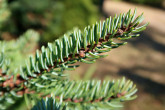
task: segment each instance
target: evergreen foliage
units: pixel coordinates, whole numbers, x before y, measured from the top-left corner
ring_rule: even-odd
[[[96,22],[94,25],[85,27],[86,28],[82,31],[76,28],[73,32],[69,32],[65,34],[60,38],[51,43],[48,43],[47,47],[43,46],[41,47],[41,51],[37,50],[35,54],[30,56],[29,59],[21,60],[25,63],[20,63],[19,66],[15,66],[14,69],[10,70],[10,64],[13,64],[7,61],[11,58],[7,55],[9,54],[5,45],[1,50],[0,61],[0,108],[6,109],[8,107],[21,97],[25,98],[26,102],[30,102],[32,103],[28,106],[32,105],[36,105],[31,110],[50,110],[53,108],[58,110],[81,109],[117,109],[121,107],[121,102],[127,101],[136,98],[135,94],[137,90],[136,85],[130,80],[126,81],[125,78],[120,80],[104,81],[102,82],[98,80],[88,81],[70,81],[67,76],[67,74],[63,74],[64,70],[73,70],[77,67],[76,62],[81,62],[90,64],[95,62],[97,58],[98,59],[108,55],[103,54],[122,45],[126,44],[126,42],[117,43],[115,39],[122,40],[126,40],[135,37],[139,36],[139,32],[145,30],[148,23],[140,26],[139,25],[143,20],[143,14],[137,17],[136,16],[136,9],[132,15],[130,10],[125,14],[121,14],[117,16],[107,18],[104,22]],[[39,36],[34,32],[31,31],[26,33],[18,40],[21,43],[16,43],[18,47],[24,49],[23,45],[25,45],[27,41],[26,36]],[[1,41],[2,46],[5,41]],[[10,44],[6,43],[4,44],[8,45]],[[44,98],[41,100],[39,99]]]

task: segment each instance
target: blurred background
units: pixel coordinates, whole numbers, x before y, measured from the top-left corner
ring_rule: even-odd
[[[128,79],[132,80],[136,83],[139,90],[137,94],[138,94],[138,98],[125,104],[124,110],[165,110],[165,0],[0,0],[0,40],[9,40],[16,39],[30,28],[36,31],[40,34],[40,40],[35,48],[37,48],[41,45],[45,45],[47,42],[51,42],[61,36],[66,32],[71,30],[76,27],[82,29],[86,26],[95,23],[97,20],[104,19],[107,17],[126,12],[130,9],[134,10],[136,7],[139,15],[144,12],[145,19],[143,23],[150,22],[148,28],[143,32],[139,38],[128,40],[128,44],[117,49],[115,49],[110,52],[108,57],[98,60],[96,64],[91,65],[83,64],[73,72],[69,72],[71,79],[85,79],[115,79],[120,78],[124,76]]]

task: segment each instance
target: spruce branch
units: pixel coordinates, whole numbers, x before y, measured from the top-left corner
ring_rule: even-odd
[[[26,55],[23,55],[29,53],[31,50],[28,48],[34,47],[39,38],[39,34],[36,32],[32,30],[29,30],[23,34],[19,39],[10,41],[0,41],[0,109],[6,109],[4,108],[14,103],[19,97],[23,97],[14,93],[13,90],[18,89],[20,90],[21,86],[20,85],[20,80],[15,80],[20,77],[19,76],[17,69],[16,70],[17,65],[21,65],[21,64],[25,58]],[[17,59],[18,58],[20,59]]]
[[[1,98],[0,102],[6,100],[5,95],[15,97],[20,97],[24,94],[36,93],[40,93],[46,89],[55,88],[62,84],[63,86],[67,82],[64,88],[69,84],[76,83],[71,81],[68,82],[63,73],[64,70],[74,70],[78,65],[69,65],[77,62],[81,62],[91,64],[89,63],[94,63],[96,59],[101,58],[107,56],[102,54],[120,46],[126,44],[126,42],[118,43],[114,42],[114,39],[125,40],[135,37],[139,36],[138,32],[140,32],[144,30],[148,24],[143,25],[139,26],[143,19],[143,14],[139,16],[135,19],[136,13],[136,9],[132,15],[130,10],[125,14],[121,14],[112,18],[111,17],[102,22],[96,22],[94,25],[86,27],[82,33],[81,30],[73,30],[75,31],[68,34],[66,34],[52,43],[48,43],[48,47],[42,46],[41,51],[37,50],[34,58],[33,56],[30,56],[29,60],[25,61],[25,65],[20,66],[19,71],[17,71],[19,74],[8,77],[5,73],[0,73],[1,82],[0,86],[2,95],[0,95]],[[101,101],[103,99],[96,99],[92,101],[94,101],[97,100]],[[64,94],[68,92],[63,89]],[[91,101],[93,99],[89,100],[87,101]],[[120,93],[117,94],[121,95]],[[80,102],[82,101],[77,101]]]
[[[34,110],[66,110],[66,106],[68,106],[61,103],[63,102],[60,103],[55,100],[56,99],[46,97],[46,100],[41,99],[41,100],[37,102],[37,104],[31,109]]]
[[[63,103],[63,105],[68,105],[64,107],[67,109],[80,109],[78,105],[79,103],[84,110],[86,107],[95,108],[113,109],[121,107],[123,105],[119,102],[122,102],[136,98],[136,95],[134,95],[137,91],[136,85],[134,85],[132,81],[128,80],[127,82],[124,77],[122,80],[112,81],[102,81],[104,82],[94,80],[92,81],[71,81],[67,82],[64,84],[56,85],[56,87],[54,89],[53,94],[50,98],[56,100],[58,103],[62,101]],[[38,106],[40,105],[36,105],[32,110],[36,110],[36,106]],[[44,103],[39,104],[43,107]],[[52,106],[48,107],[51,108],[51,107]],[[50,109],[45,109],[48,110]],[[116,105],[115,103],[116,101]]]

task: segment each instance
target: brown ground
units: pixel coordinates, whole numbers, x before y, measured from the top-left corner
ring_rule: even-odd
[[[144,13],[145,18],[144,22],[150,22],[150,23],[146,31],[142,32],[140,37],[128,41],[128,44],[117,49],[112,50],[109,54],[109,56],[103,59],[98,60],[96,64],[96,69],[95,73],[93,77],[100,79],[105,78],[116,78],[124,76],[129,79],[133,80],[135,84],[136,83],[139,90],[137,94],[138,94],[138,98],[136,100],[126,103],[124,110],[165,110],[165,11],[160,9],[149,7],[122,2],[117,2],[108,0],[104,0],[103,9],[106,15],[110,16],[111,15],[113,16],[116,12],[117,14],[127,12],[130,8],[133,9],[137,8],[139,14]],[[75,71],[78,73],[84,73],[87,69],[89,65],[83,65]]]

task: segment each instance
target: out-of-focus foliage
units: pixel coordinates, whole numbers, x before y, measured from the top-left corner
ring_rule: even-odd
[[[6,0],[0,0],[0,29],[2,26],[4,21],[9,17],[10,13],[10,12],[7,7],[7,3]]]
[[[145,4],[149,5],[163,8],[163,4],[164,0],[124,0],[127,1],[133,2],[141,4]]]
[[[94,4],[98,5],[102,4],[104,0],[92,0]]]
[[[28,55],[32,53],[35,49],[37,46],[39,39],[39,35],[38,33],[34,31],[29,29],[30,30],[28,30],[16,40],[4,41],[0,41],[0,52],[4,52],[5,53],[5,57],[8,61],[9,59],[10,64],[9,66],[12,71],[14,71],[17,66],[18,68],[20,64],[21,65],[25,64],[24,58],[25,59],[26,59]]]
[[[57,38],[68,30],[72,29],[73,27],[77,26],[81,28],[88,24],[91,24],[99,18],[98,13],[98,9],[94,4],[92,0],[8,0],[8,7],[11,11],[11,15],[9,19],[7,20],[6,21],[1,29],[4,32],[8,32],[12,35],[17,36],[21,34],[30,28],[34,29],[40,32],[42,36],[42,40],[45,42],[53,40]]]

